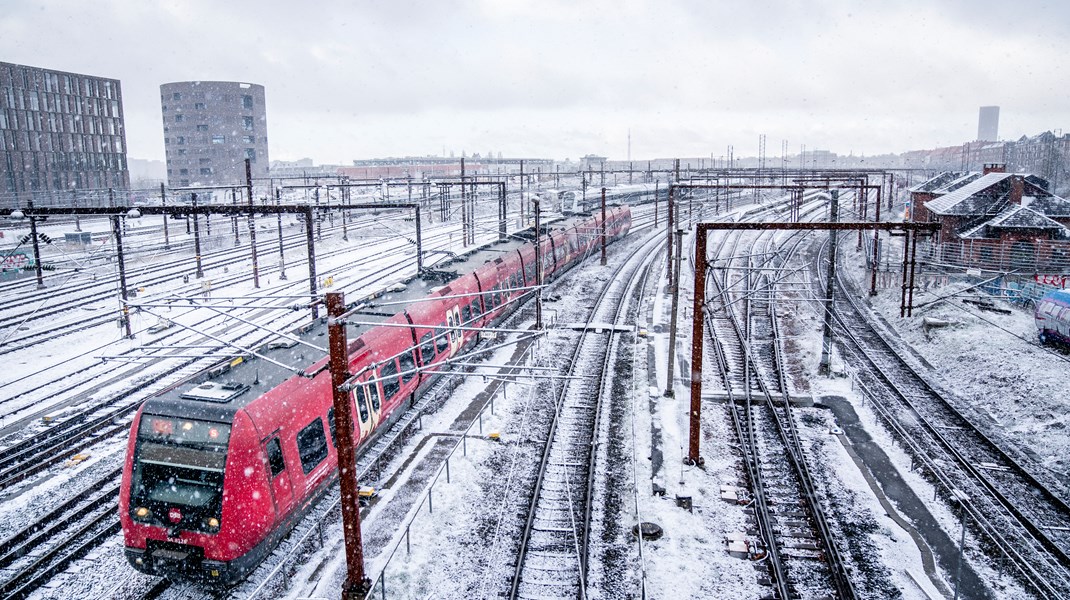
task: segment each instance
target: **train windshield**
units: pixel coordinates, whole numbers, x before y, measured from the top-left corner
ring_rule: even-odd
[[[131,494],[133,503],[147,506],[155,512],[168,506],[182,505],[201,515],[218,515],[221,511],[224,469],[231,426],[226,424],[155,415],[143,414],[138,431]]]

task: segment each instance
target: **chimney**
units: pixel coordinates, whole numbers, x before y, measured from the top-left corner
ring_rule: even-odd
[[[985,163],[983,166],[983,175],[986,175],[990,173],[1006,173],[1006,163]]]
[[[1010,192],[1010,201],[1014,204],[1021,205],[1024,191],[1024,177],[1019,175],[1015,175],[1010,178],[1011,187]]]

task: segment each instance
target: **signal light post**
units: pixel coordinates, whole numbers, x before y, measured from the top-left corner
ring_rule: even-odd
[[[357,483],[355,454],[355,441],[353,437],[353,416],[346,383],[350,376],[348,362],[344,295],[339,292],[327,292],[326,297],[328,321],[330,371],[334,411],[337,416],[334,425],[338,456],[339,476],[347,572],[342,591],[342,600],[363,600],[371,590],[371,580],[365,576],[360,520],[359,489]]]

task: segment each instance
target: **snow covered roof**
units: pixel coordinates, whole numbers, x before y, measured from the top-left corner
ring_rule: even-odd
[[[1022,229],[1045,230],[1061,230],[1066,233],[1070,233],[1063,225],[1026,206],[1012,205],[993,218],[960,234],[959,237],[963,239],[981,239],[992,237],[992,229]]]
[[[958,189],[970,183],[983,176],[983,174],[979,172],[969,172],[941,187],[933,190],[933,194],[941,195],[949,193]]]
[[[1002,190],[991,190],[985,194],[980,194],[1013,175],[1006,173],[989,173],[947,194],[930,201],[926,204],[926,208],[932,213],[943,216],[950,215],[973,215],[984,214],[990,211],[1006,192]]]
[[[1070,218],[1070,200],[1057,196],[1023,196],[1022,206],[1025,206],[1050,218]]]
[[[916,185],[908,189],[909,192],[929,192],[947,184],[962,176],[962,173],[945,171],[924,182]]]
[[[1008,208],[989,221],[987,225],[994,228],[1052,229],[1062,229],[1063,225],[1028,207],[1015,205]]]

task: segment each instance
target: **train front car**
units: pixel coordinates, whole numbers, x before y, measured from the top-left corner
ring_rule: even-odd
[[[174,403],[156,399],[148,401],[137,414],[130,436],[120,496],[119,510],[128,560],[137,570],[156,575],[179,575],[187,578],[230,584],[239,581],[260,558],[251,551],[262,542],[273,525],[274,512],[267,486],[267,477],[255,445],[243,444],[241,440],[258,439],[256,430],[246,413],[215,406],[189,407],[187,402]],[[227,390],[220,384],[203,384],[195,387],[206,393],[248,393],[248,388]],[[243,477],[227,476],[239,472]]]
[[[1042,343],[1058,343],[1064,345],[1070,345],[1070,290],[1057,290],[1047,294],[1036,304],[1035,319],[1039,338]]]

